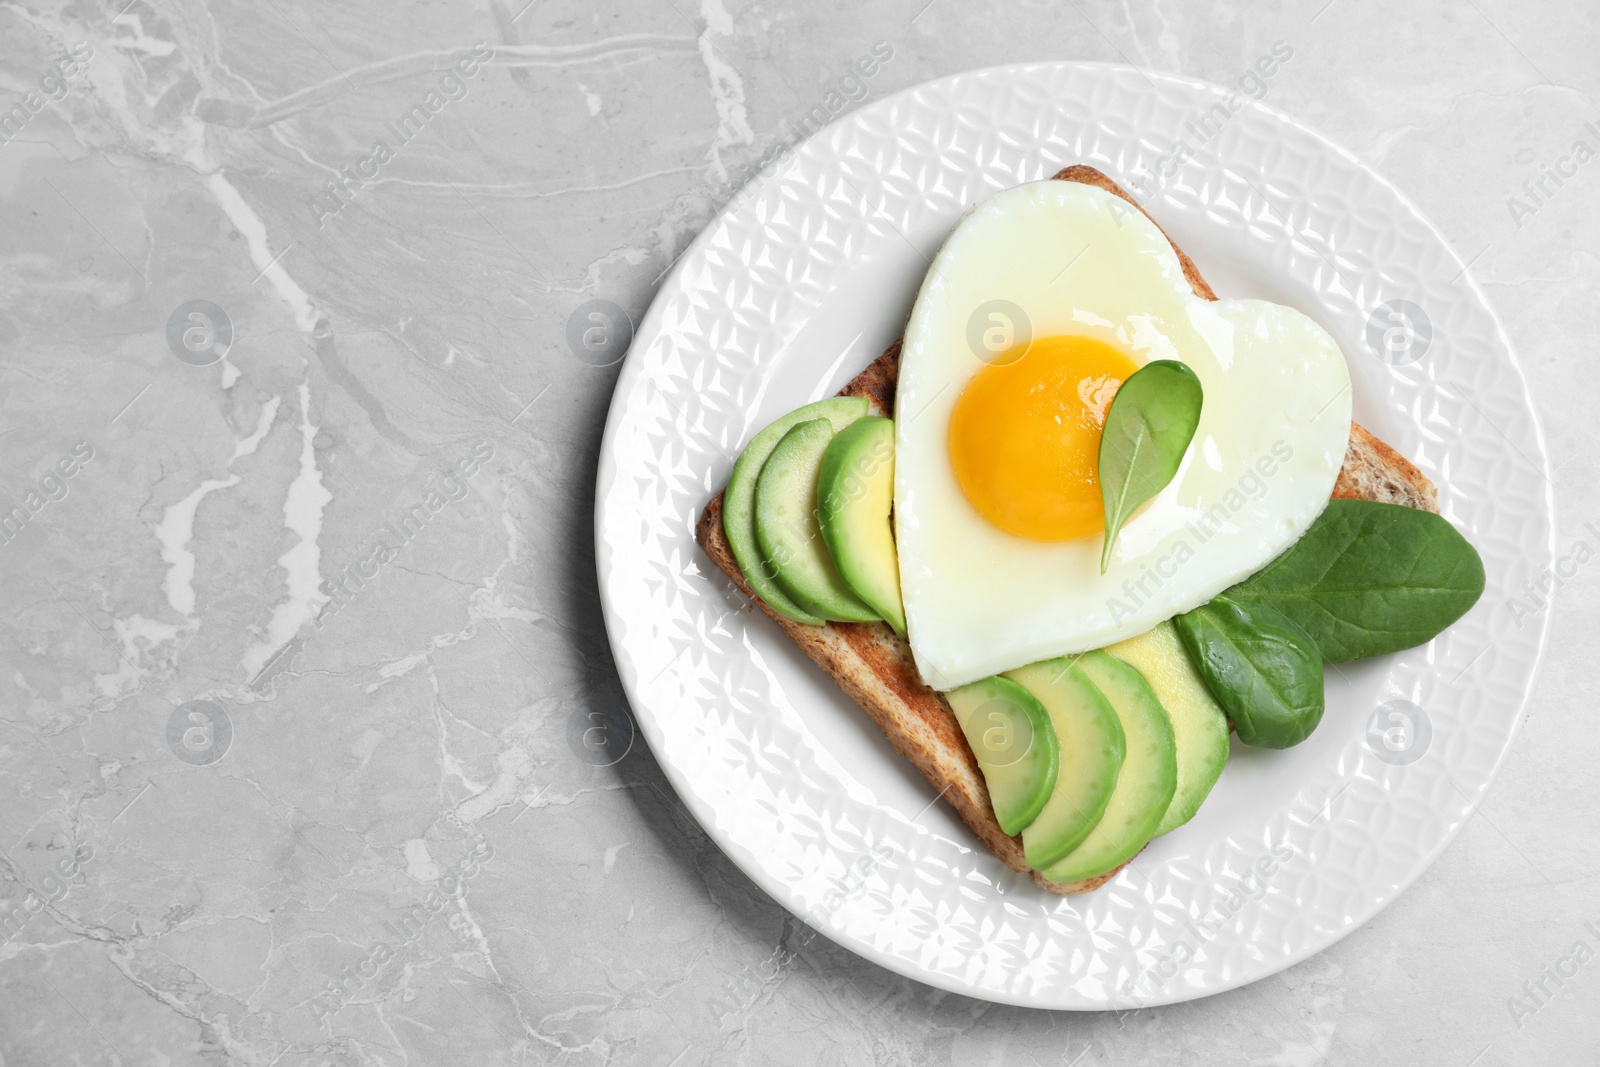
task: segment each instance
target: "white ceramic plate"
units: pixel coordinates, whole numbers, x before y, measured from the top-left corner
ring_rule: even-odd
[[[1039,64],[970,72],[917,87],[848,114],[754,179],[684,254],[637,331],[610,409],[599,470],[596,525],[600,586],[615,659],[641,730],[686,805],[741,868],[778,901],[839,943],[893,970],[948,990],[1000,1002],[1064,1009],[1125,1008],[1184,1000],[1245,984],[1313,954],[1360,925],[1420,875],[1471,815],[1511,745],[1544,642],[1545,618],[1516,620],[1506,601],[1553,560],[1552,504],[1541,437],[1509,340],[1454,251],[1403,196],[1355,158],[1282,114],[1205,83],[1113,65]],[[1429,646],[1329,671],[1326,719],[1308,742],[1282,753],[1236,748],[1224,776],[1194,821],[1153,844],[1110,885],[1080,898],[1049,896],[993,859],[875,727],[705,560],[692,539],[695,520],[754,431],[795,406],[833,393],[899,335],[928,261],[964,210],[1002,189],[1076,163],[1092,164],[1131,188],[1222,295],[1270,298],[1313,314],[1343,345],[1356,386],[1356,417],[1436,480],[1443,510],[1484,555],[1489,587],[1477,608]],[[1162,166],[1183,141],[1195,158]]]

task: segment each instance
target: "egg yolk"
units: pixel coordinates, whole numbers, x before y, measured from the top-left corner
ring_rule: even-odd
[[[1063,541],[1093,535],[1104,529],[1104,513],[1097,473],[1099,448],[1106,412],[1119,386],[1139,366],[1121,351],[1101,341],[1081,336],[1059,336],[1033,339],[1022,352],[1007,352],[973,376],[957,400],[950,419],[948,445],[954,473],[967,500],[993,525],[1015,535],[1041,541]]]

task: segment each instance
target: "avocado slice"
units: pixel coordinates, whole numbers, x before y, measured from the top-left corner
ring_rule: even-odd
[[[842,621],[877,621],[881,616],[856,597],[842,580],[823,541],[817,519],[817,486],[822,457],[835,432],[827,417],[798,423],[785,433],[764,464],[757,481],[755,496],[756,533],[763,557],[781,590],[806,613],[823,619]]]
[[[990,677],[945,693],[983,773],[997,820],[1005,833],[1013,836],[1032,824],[1052,794],[1058,779],[1060,747],[1048,712],[1028,690],[1005,677]]]
[[[805,610],[779,588],[764,560],[757,536],[754,499],[759,474],[774,448],[788,431],[799,423],[820,418],[826,418],[836,431],[868,413],[869,403],[864,397],[835,397],[806,405],[781,417],[756,434],[735,463],[724,494],[723,523],[725,536],[748,585],[773,610],[795,621],[821,626],[825,620]]]
[[[1041,871],[1048,880],[1072,883],[1105,874],[1135,856],[1148,841],[1170,805],[1176,786],[1176,758],[1173,728],[1167,713],[1139,671],[1100,650],[1082,654],[1077,665],[1107,699],[1119,718],[1126,740],[1126,753],[1115,789],[1098,824],[1075,850]]]
[[[1051,794],[1033,822],[1022,831],[1025,855],[1030,866],[1040,869],[1068,855],[1082,843],[1100,820],[1115,789],[1124,760],[1124,733],[1116,711],[1071,657],[1040,662],[1006,673],[1006,677],[1034,695],[1047,711],[1060,746],[1059,771]]]
[[[1165,834],[1190,820],[1220,777],[1230,752],[1228,722],[1221,706],[1216,702],[1181,642],[1171,620],[1146,633],[1108,647],[1105,652],[1135,668],[1144,677],[1169,716],[1173,728],[1176,752],[1176,786],[1172,801],[1152,836]]]
[[[843,581],[858,598],[873,608],[903,637],[906,632],[895,543],[890,520],[893,501],[894,422],[882,416],[865,416],[838,431],[824,453],[818,479],[818,517],[822,536]]]

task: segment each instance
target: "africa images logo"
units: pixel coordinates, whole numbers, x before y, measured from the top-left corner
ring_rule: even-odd
[[[28,91],[8,110],[0,111],[0,143],[8,143],[18,137],[35,116],[44,110],[47,104],[56,103],[64,99],[69,91],[68,82],[84,71],[94,54],[94,48],[86,42],[79,42],[54,61],[50,70],[39,77],[36,88]]]
[[[309,198],[308,205],[320,230],[327,218],[335,216],[355,198],[356,194],[377,178],[382,168],[394,159],[399,149],[410,143],[449,103],[464,100],[470,92],[469,83],[495,55],[494,49],[484,42],[477,42],[468,55],[460,59],[439,78],[435,86],[396,119],[385,122],[386,137],[376,139],[367,155],[340,167],[338,180],[330,179],[324,183],[325,196]]]
[[[88,441],[78,441],[70,454],[61,456],[22,496],[19,503],[0,504],[0,545],[9,544],[41,512],[49,505],[64,500],[70,491],[69,482],[95,457],[95,450]]]
[[[432,883],[419,902],[403,909],[393,921],[386,921],[382,925],[390,939],[373,942],[358,960],[343,967],[337,979],[324,981],[323,990],[309,1002],[309,1009],[319,1026],[329,1026],[328,1020],[354,998],[377,982],[388,966],[423,936],[430,921],[449,905],[458,902],[465,896],[466,886],[495,856],[494,846],[480,840],[460,860],[453,869]]]

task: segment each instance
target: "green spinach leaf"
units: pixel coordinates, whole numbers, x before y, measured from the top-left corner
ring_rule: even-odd
[[[1297,543],[1257,574],[1227,591],[1227,597],[1245,606],[1270,605],[1308,634],[1326,662],[1339,662],[1396,651],[1426,643],[1468,611],[1482,595],[1485,582],[1483,563],[1476,550],[1448,521],[1437,515],[1404,506],[1356,500],[1334,500]]]
[[[1209,689],[1235,727],[1241,741],[1255,747],[1288,748],[1302,741],[1318,726],[1324,710],[1323,660],[1315,644],[1298,626],[1268,605],[1240,603],[1225,592],[1206,604],[1174,619],[1177,632]]]
[[[1118,533],[1133,511],[1161,491],[1173,479],[1197,428],[1203,403],[1201,383],[1190,368],[1178,361],[1157,360],[1143,366],[1122,383],[1108,409],[1098,456],[1098,472],[1105,514],[1105,532],[1100,571],[1106,573]]]

